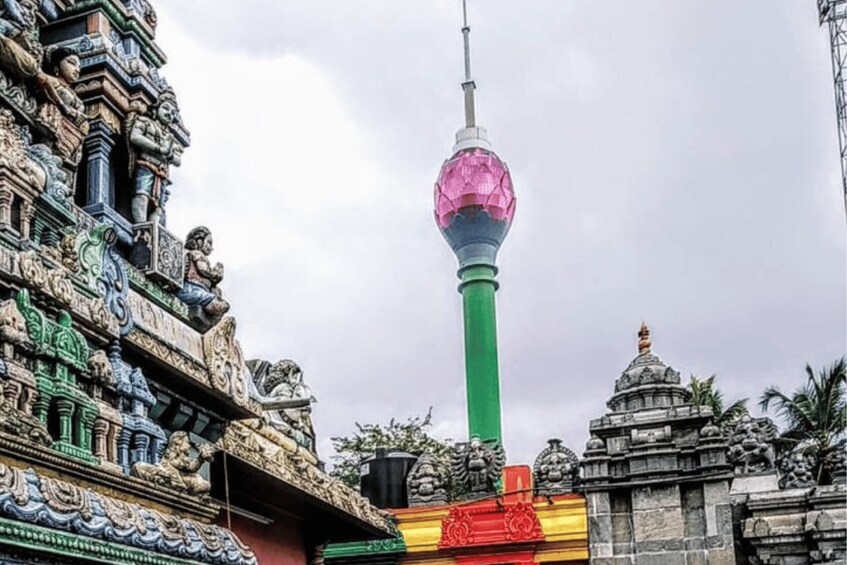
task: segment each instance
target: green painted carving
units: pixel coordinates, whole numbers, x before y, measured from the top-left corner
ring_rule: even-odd
[[[95,288],[102,275],[103,265],[103,256],[106,245],[110,243],[109,238],[114,239],[114,228],[107,223],[97,224],[93,229],[81,232],[76,241],[76,251],[79,257],[80,276],[89,287]]]
[[[0,545],[12,546],[55,556],[94,559],[104,563],[125,563],[129,565],[197,565],[197,561],[181,559],[104,541],[7,519],[0,518]]]
[[[407,549],[406,545],[402,537],[399,533],[397,537],[388,539],[329,544],[326,548],[323,556],[327,559],[336,559],[372,555],[405,553]]]
[[[141,50],[157,68],[164,65],[166,61],[152,46],[153,39],[148,31],[135,20],[127,17],[115,6],[111,0],[80,0],[65,10],[64,15],[68,15],[78,13],[90,12],[94,9],[99,9],[106,13],[114,25],[123,32],[133,32],[140,40]]]
[[[87,371],[90,349],[82,334],[72,328],[72,319],[66,311],[60,311],[57,322],[50,320],[32,304],[28,290],[23,289],[17,293],[16,303],[26,323],[27,333],[35,345],[34,373],[39,396],[33,407],[34,415],[44,424],[48,426],[51,419],[59,425],[50,431],[55,436],[52,448],[67,455],[95,464],[100,460],[92,454],[92,438],[94,422],[99,413],[96,403],[83,392],[78,385],[78,377]]]

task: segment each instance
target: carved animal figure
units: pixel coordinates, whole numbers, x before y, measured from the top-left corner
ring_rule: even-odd
[[[775,454],[773,443],[777,436],[777,430],[770,418],[761,418],[755,419],[749,416],[745,416],[740,419],[730,437],[728,459],[733,466],[736,474],[746,474],[771,470],[775,468]]]

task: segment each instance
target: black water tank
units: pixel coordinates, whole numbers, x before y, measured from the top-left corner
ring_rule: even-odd
[[[384,449],[377,449],[375,455],[363,460],[360,466],[360,485],[362,495],[368,498],[373,505],[379,508],[406,508],[408,504],[406,485],[406,477],[417,460],[417,456],[400,450]]]

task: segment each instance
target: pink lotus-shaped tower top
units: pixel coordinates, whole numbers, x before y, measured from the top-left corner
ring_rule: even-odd
[[[508,168],[493,152],[480,148],[459,151],[442,166],[435,188],[435,216],[440,229],[449,227],[454,216],[461,210],[468,208],[482,208],[493,220],[511,222],[514,215],[516,201]]]

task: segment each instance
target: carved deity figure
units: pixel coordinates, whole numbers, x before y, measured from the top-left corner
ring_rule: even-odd
[[[133,174],[135,194],[132,201],[132,215],[134,223],[149,222],[164,222],[164,207],[168,198],[169,172],[169,165],[180,166],[183,147],[171,131],[171,126],[179,121],[179,111],[173,91],[169,89],[161,93],[155,105],[144,116],[134,111],[127,118],[126,130],[128,134],[131,173]]]
[[[53,103],[61,112],[78,126],[88,130],[87,119],[83,102],[73,89],[71,85],[80,78],[80,60],[75,50],[65,47],[59,47],[50,54],[50,63],[48,73],[39,73],[37,77],[36,82],[49,102]]]
[[[505,454],[498,442],[486,443],[474,436],[469,443],[456,445],[453,460],[453,475],[457,483],[466,487],[470,497],[477,497],[496,492],[497,485],[505,462]]]
[[[186,432],[178,431],[172,434],[169,441],[161,462],[156,465],[144,463],[137,463],[132,466],[131,475],[155,483],[159,485],[195,496],[207,495],[210,490],[210,483],[198,473],[204,463],[211,460],[214,454],[214,446],[210,444],[204,444],[198,448],[198,457],[192,456],[191,452],[192,444]]]
[[[536,490],[540,495],[552,495],[572,492],[578,475],[579,462],[577,456],[569,449],[562,445],[561,439],[549,439],[548,447],[543,450],[536,459],[534,465],[535,484]]]
[[[57,153],[70,164],[77,165],[81,156],[80,148],[89,130],[89,125],[83,102],[72,88],[72,84],[78,80],[80,75],[80,58],[74,50],[66,47],[60,47],[49,53],[49,61],[47,72],[38,72],[35,81],[43,99],[48,102],[39,106],[38,122],[51,133],[51,137],[55,140],[54,147]]]
[[[728,459],[733,466],[736,474],[745,474],[768,471],[775,469],[775,454],[773,443],[777,436],[777,430],[770,418],[760,418],[754,419],[748,415],[741,418],[736,425],[730,437]]]
[[[410,471],[407,480],[408,503],[412,506],[418,506],[430,504],[446,503],[448,499],[447,487],[448,481],[441,462],[433,454],[423,453]]]
[[[2,4],[0,11],[0,66],[20,79],[34,78],[39,72],[43,56],[44,50],[38,39],[38,28],[36,16],[38,7],[36,0],[1,0]]]
[[[228,302],[222,298],[221,289],[217,286],[223,278],[224,268],[221,263],[211,264],[209,257],[213,250],[213,239],[209,229],[203,226],[192,229],[185,244],[185,265],[183,286],[176,296],[190,307],[197,307],[212,320],[216,320],[229,310],[230,306]]]
[[[813,487],[817,484],[814,473],[815,459],[798,449],[787,455],[781,462],[781,466],[782,476],[779,482],[780,487],[784,489],[801,488]]]

